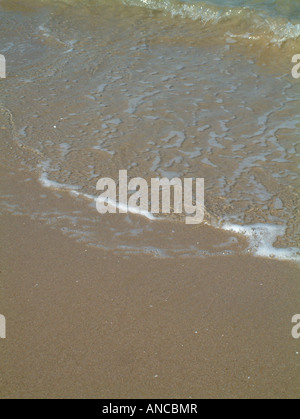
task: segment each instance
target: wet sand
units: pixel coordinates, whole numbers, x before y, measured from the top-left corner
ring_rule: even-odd
[[[7,319],[7,340],[0,340],[1,354],[0,398],[220,398],[299,398],[299,342],[291,338],[291,317],[299,311],[299,268],[294,264],[246,256],[214,257],[203,259],[161,259],[145,256],[122,257],[78,243],[39,221],[26,217],[2,213],[0,218],[1,238],[1,308]],[[1,175],[3,192],[17,186],[17,181],[10,185]],[[212,240],[214,233],[210,230],[203,239]]]

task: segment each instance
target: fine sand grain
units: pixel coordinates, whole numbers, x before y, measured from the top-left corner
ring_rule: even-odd
[[[0,398],[91,398],[197,398],[201,397],[252,398],[299,398],[299,342],[291,338],[291,318],[299,310],[299,271],[296,265],[251,257],[209,258],[205,260],[160,260],[148,257],[131,257],[126,260],[76,243],[47,227],[23,217],[3,215],[1,219],[1,307],[7,318],[7,340],[0,340],[1,354]]]

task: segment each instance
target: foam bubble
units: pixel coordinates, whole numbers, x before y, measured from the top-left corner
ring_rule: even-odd
[[[273,246],[278,237],[284,236],[286,231],[286,227],[281,225],[259,224],[244,226],[226,223],[222,226],[222,230],[231,231],[238,234],[241,234],[249,238],[250,242],[249,250],[253,252],[257,256],[261,257],[274,258],[281,260],[290,260],[300,262],[300,250],[296,248],[276,248]]]

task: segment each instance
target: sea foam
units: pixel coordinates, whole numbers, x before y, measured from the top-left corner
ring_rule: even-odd
[[[232,232],[246,236],[250,242],[249,251],[260,257],[275,258],[281,260],[288,260],[300,262],[300,249],[294,248],[277,248],[273,246],[278,237],[284,236],[286,231],[286,227],[282,225],[260,224],[251,225],[245,226],[226,223],[222,227],[223,230]]]

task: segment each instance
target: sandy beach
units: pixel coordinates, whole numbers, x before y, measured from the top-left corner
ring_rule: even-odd
[[[0,180],[0,322],[6,319],[5,337],[0,323],[0,399],[90,398],[97,399],[216,399],[267,398],[300,399],[299,340],[292,337],[292,317],[300,312],[299,187],[300,84],[295,66],[300,36],[300,9],[297,1],[184,0],[0,0]],[[110,179],[116,188],[121,170],[128,175],[128,181],[141,180],[147,186],[154,180],[204,180],[204,221],[196,225],[186,225],[188,211],[176,202],[174,189],[170,211],[135,211],[142,198],[132,206],[112,200],[116,214],[99,214],[99,180]],[[191,190],[191,205],[199,199]]]
[[[248,257],[223,259],[213,258],[200,262],[187,260],[183,262],[156,261],[148,257],[131,258],[125,261],[73,243],[48,228],[18,217],[1,216],[1,237],[5,238],[6,246],[1,252],[1,306],[6,314],[8,326],[8,338],[1,342],[1,398],[256,398],[299,398],[299,343],[291,337],[291,316],[298,311],[299,300],[298,269],[285,263]]]
[[[293,340],[291,318],[299,309],[299,269],[296,264],[256,258],[250,256],[214,257],[198,260],[191,258],[163,260],[148,256],[119,257],[75,242],[41,222],[19,215],[1,214],[1,220],[1,273],[1,308],[7,315],[7,340],[1,340],[1,367],[0,390],[1,398],[207,398],[299,398],[299,341]],[[1,175],[1,189],[8,193],[19,183],[15,179],[7,185]],[[214,240],[219,231],[203,231],[203,240]],[[18,179],[24,194],[30,190],[39,194],[44,190],[35,190],[28,181],[26,188]],[[66,196],[64,204],[69,204]]]

